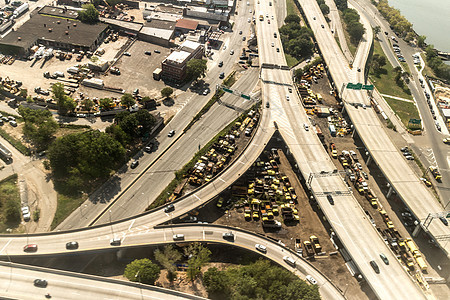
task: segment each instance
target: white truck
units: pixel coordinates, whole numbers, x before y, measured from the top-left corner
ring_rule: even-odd
[[[13,17],[16,18],[17,18],[23,13],[29,9],[29,4],[27,3],[23,3],[23,4],[16,8],[13,13]]]

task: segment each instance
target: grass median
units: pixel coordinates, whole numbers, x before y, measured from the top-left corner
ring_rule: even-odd
[[[420,119],[420,115],[419,114],[416,106],[414,102],[408,102],[391,98],[389,97],[384,97],[384,98],[389,105],[400,118],[403,124],[407,127],[410,119]]]

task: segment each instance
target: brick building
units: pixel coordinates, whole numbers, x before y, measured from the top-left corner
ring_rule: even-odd
[[[190,41],[185,41],[180,47],[177,51],[172,52],[162,63],[162,71],[161,75],[164,80],[175,82],[183,82],[186,78],[186,74],[187,62],[192,59],[198,59],[202,58],[204,51],[203,46],[199,43],[194,42]]]

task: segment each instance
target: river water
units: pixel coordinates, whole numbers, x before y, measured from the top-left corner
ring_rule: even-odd
[[[392,6],[400,10],[401,14],[413,24],[413,27],[417,34],[427,36],[426,43],[434,45],[436,49],[446,52],[450,52],[450,0],[388,0],[388,3]]]

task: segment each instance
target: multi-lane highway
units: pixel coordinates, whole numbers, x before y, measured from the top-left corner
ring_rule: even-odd
[[[190,299],[197,300],[206,299],[197,296],[159,287],[95,276],[75,273],[64,271],[4,262],[0,262],[0,297],[3,299],[43,299],[47,298],[64,299],[154,299],[169,300]],[[33,282],[37,279],[45,280],[48,286],[36,286]]]
[[[344,93],[344,104],[348,114],[356,130],[371,156],[393,188],[411,211],[422,221],[426,218],[429,212],[442,212],[442,207],[423,184],[396,147],[394,146],[374,110],[370,108],[369,96],[364,92],[351,90]],[[342,92],[342,86],[349,82],[361,82],[363,74],[356,74],[356,67],[363,69],[365,63],[358,66],[358,61],[355,57],[354,68],[350,69],[337,44],[334,39],[316,2],[312,0],[300,0],[301,4],[321,50],[337,89]],[[432,222],[428,228],[429,232],[448,255],[450,248],[449,242],[440,238],[449,234],[449,228],[440,222]],[[368,105],[368,109],[359,109],[351,104],[358,103]],[[372,40],[366,40],[361,43],[368,43]],[[320,27],[325,24],[324,28]]]
[[[238,9],[240,18],[236,18],[236,27],[243,31],[241,36],[238,29],[231,33],[227,33],[221,46],[208,61],[208,77],[207,82],[210,86],[212,93],[207,97],[195,95],[180,111],[166,127],[156,138],[159,144],[157,150],[150,154],[141,153],[137,156],[141,162],[138,168],[116,176],[95,193],[63,222],[56,228],[60,231],[89,226],[93,223],[100,224],[122,219],[133,216],[142,212],[174,178],[174,173],[180,169],[190,160],[197,151],[207,143],[228,124],[238,116],[242,111],[251,107],[254,103],[226,93],[222,98],[223,103],[228,103],[237,110],[216,103],[190,130],[183,134],[183,130],[186,126],[212,95],[215,89],[215,85],[223,82],[219,77],[220,72],[230,73],[234,67],[240,50],[244,43],[241,38],[250,34],[250,24],[246,19],[252,15],[248,12],[250,7],[242,3]],[[251,93],[258,80],[258,70],[253,67],[241,74],[233,88],[247,94]],[[168,132],[173,129],[177,133],[171,138],[167,137]],[[223,67],[218,67],[218,61],[223,61]],[[235,50],[235,54],[231,55],[231,50]],[[114,205],[109,204],[116,199]],[[149,186],[153,187],[149,193]],[[138,178],[143,171],[142,177]],[[146,169],[147,165],[152,167]]]

